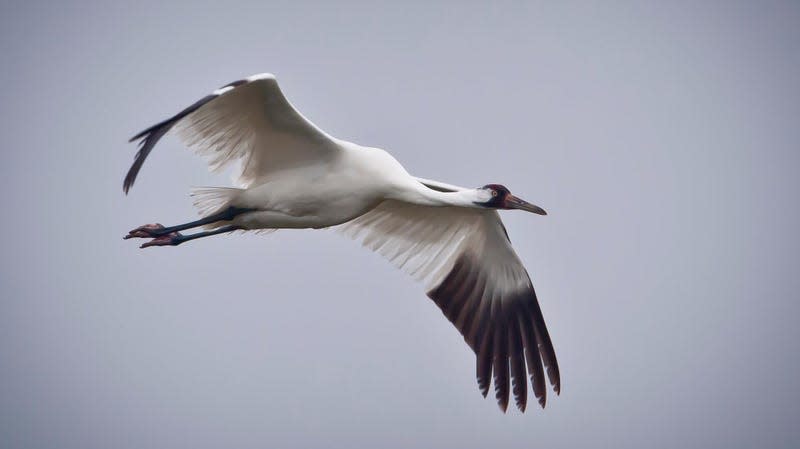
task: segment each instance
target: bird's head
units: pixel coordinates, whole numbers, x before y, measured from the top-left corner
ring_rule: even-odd
[[[518,209],[541,215],[547,215],[546,211],[538,206],[527,202],[513,195],[505,186],[498,184],[488,184],[478,189],[482,194],[481,196],[488,199],[480,202],[476,201],[475,204],[488,208],[497,209]]]

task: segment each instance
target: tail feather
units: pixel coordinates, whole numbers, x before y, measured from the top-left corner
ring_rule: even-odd
[[[192,189],[191,195],[195,207],[197,207],[199,214],[204,217],[220,212],[231,205],[231,203],[243,189],[222,187],[201,187]]]

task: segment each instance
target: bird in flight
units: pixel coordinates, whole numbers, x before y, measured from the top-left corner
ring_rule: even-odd
[[[475,354],[477,383],[485,398],[492,382],[500,410],[507,411],[510,389],[519,410],[526,411],[529,375],[532,390],[542,408],[546,402],[545,371],[555,393],[560,393],[560,377],[556,356],[530,277],[512,247],[497,210],[517,209],[545,216],[546,211],[513,195],[500,184],[488,184],[478,188],[465,188],[411,176],[396,159],[384,150],[362,146],[330,136],[301,115],[286,99],[272,74],[259,74],[223,86],[172,117],[142,131],[130,140],[138,141],[139,149],[122,187],[127,195],[149,153],[163,136],[174,129],[189,148],[207,158],[211,170],[219,170],[233,163],[239,163],[238,188],[219,187],[195,189],[192,194],[202,219],[173,226],[150,224],[133,229],[125,238],[151,239],[140,247],[175,246],[194,239],[235,231],[333,227],[391,261],[394,265],[426,284],[427,294],[462,335]],[[189,235],[180,232],[194,228],[202,229]]]

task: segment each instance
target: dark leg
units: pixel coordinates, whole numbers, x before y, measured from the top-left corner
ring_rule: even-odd
[[[220,212],[198,220],[178,225],[166,227],[158,223],[141,226],[129,232],[125,239],[137,237],[142,238],[155,238],[168,235],[179,231],[222,221],[229,221],[241,213],[252,211],[252,209],[230,207]]]
[[[220,234],[242,229],[242,227],[234,225],[231,225],[208,231],[187,235],[183,235],[176,231],[171,232],[170,234],[158,236],[151,241],[143,244],[140,248],[145,248],[153,246],[176,246],[187,241],[209,236]]]

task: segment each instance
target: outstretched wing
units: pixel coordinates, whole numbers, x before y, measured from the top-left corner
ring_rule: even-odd
[[[226,85],[188,107],[176,115],[145,130],[133,137],[131,141],[139,140],[139,150],[124,182],[124,192],[128,192],[148,155],[160,138],[175,128],[183,142],[193,150],[208,158],[210,170],[218,170],[237,160],[242,165],[238,181],[243,188],[275,171],[312,163],[321,163],[334,157],[339,147],[336,139],[325,133],[295,110],[282,93],[274,76],[270,74],[259,74]]]
[[[493,376],[496,399],[502,410],[506,410],[509,398],[509,381],[513,379],[513,393],[517,407],[524,412],[527,401],[526,365],[534,393],[543,408],[547,399],[543,365],[556,394],[560,391],[560,377],[555,353],[529,276],[511,245],[499,216],[495,211],[452,207],[429,207],[394,201],[385,201],[368,213],[339,227],[344,234],[361,241],[363,245],[389,259],[394,265],[426,283],[427,293],[456,327],[477,356],[477,380],[482,394],[486,396]],[[439,184],[435,187],[459,189],[454,186]],[[432,181],[419,179],[427,185]]]

